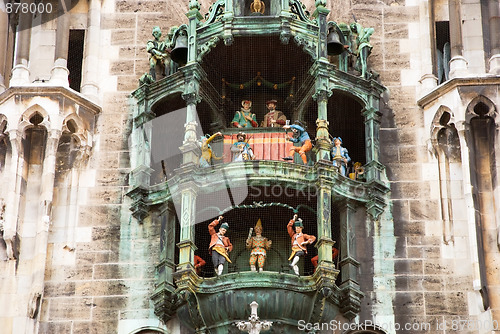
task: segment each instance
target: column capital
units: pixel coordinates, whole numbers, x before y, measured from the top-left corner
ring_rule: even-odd
[[[382,116],[382,113],[377,109],[372,107],[368,107],[364,109],[362,113],[365,118],[365,120],[373,120],[379,122]]]
[[[332,95],[333,94],[332,91],[323,89],[315,92],[312,97],[313,97],[314,100],[318,102],[328,101],[328,100]]]

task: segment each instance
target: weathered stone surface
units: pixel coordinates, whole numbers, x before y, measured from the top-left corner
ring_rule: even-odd
[[[135,31],[131,29],[124,29],[122,30],[118,30],[112,31],[111,38],[112,41],[112,45],[122,45],[120,46],[135,44]]]
[[[425,293],[425,303],[426,313],[430,315],[455,315],[464,314],[467,307],[466,295],[462,292],[449,292],[449,293],[441,291],[439,292]]]
[[[75,285],[75,292],[77,296],[118,296],[127,294],[128,290],[123,280],[119,280],[120,277],[116,277],[112,280],[95,280],[84,282],[77,282]]]
[[[423,272],[423,262],[422,260],[410,259],[403,259],[401,260],[397,260],[396,259],[394,269],[395,267],[395,273],[399,275],[412,274],[422,274]]]
[[[74,325],[73,334],[92,334],[111,333],[115,332],[117,328],[118,319],[112,320],[108,319],[106,320],[102,320],[93,322],[87,321],[88,322],[75,321]]]
[[[413,200],[427,196],[430,191],[430,185],[420,182],[395,182],[391,184],[392,197],[395,199],[413,199],[409,201],[410,209],[412,211],[412,202],[414,207],[418,206],[420,202]],[[417,220],[417,216],[410,214],[410,218],[413,220]],[[419,210],[416,207],[415,210]]]
[[[83,320],[90,320],[91,316],[91,310],[94,305],[92,302],[92,298],[78,297],[73,297],[69,298],[65,297],[60,297],[58,298],[54,298],[49,301],[49,309],[48,313],[50,321],[65,321],[66,319]]]
[[[128,28],[133,29],[136,25],[137,15],[133,14],[103,14],[101,17],[101,25],[102,29]]]
[[[413,163],[403,163],[399,164],[389,163],[386,166],[387,173],[389,180],[408,181],[417,181],[421,179],[421,164]],[[397,155],[401,156],[401,150],[402,149],[399,149],[399,154]]]
[[[410,220],[440,220],[440,211],[439,205],[436,201],[428,200],[423,200],[419,201],[410,201]]]
[[[110,74],[115,75],[123,75],[130,74],[134,69],[134,61],[132,60],[120,60],[122,61],[118,61],[112,62],[110,70]]]
[[[71,333],[72,323],[72,321],[66,321],[64,322],[42,322],[40,323],[39,332],[41,334],[64,334]]]
[[[81,222],[81,226],[108,226],[111,224],[118,224],[119,220],[121,207],[114,205],[100,205],[92,206],[81,206],[80,215]]]
[[[44,296],[48,297],[63,296],[71,296],[75,294],[75,284],[74,282],[62,283],[55,283],[49,282],[45,284],[44,291]]]

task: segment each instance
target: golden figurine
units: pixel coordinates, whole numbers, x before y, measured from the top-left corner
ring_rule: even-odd
[[[262,236],[263,227],[262,226],[261,219],[259,219],[254,229],[250,228],[249,236],[246,241],[246,247],[251,250],[250,258],[249,260],[251,271],[257,271],[255,264],[257,262],[259,268],[259,272],[262,272],[265,261],[267,255],[266,250],[269,250],[273,242]],[[255,230],[255,236],[252,236],[252,230]]]
[[[265,8],[265,4],[263,1],[259,0],[254,0],[252,4],[250,5],[250,9],[252,13],[257,13],[264,14]]]

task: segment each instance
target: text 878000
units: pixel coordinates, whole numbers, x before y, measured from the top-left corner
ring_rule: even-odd
[[[5,4],[4,11],[9,14],[13,13],[15,14],[19,13],[28,14],[26,13],[36,14],[51,13],[53,9],[52,3],[47,3],[39,2],[41,3],[19,2],[9,2]]]

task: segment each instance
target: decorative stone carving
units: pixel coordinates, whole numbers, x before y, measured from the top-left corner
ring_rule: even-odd
[[[36,319],[37,316],[40,308],[41,302],[41,298],[42,294],[39,292],[35,292],[30,295],[30,296],[27,313],[29,318],[34,319]]]

